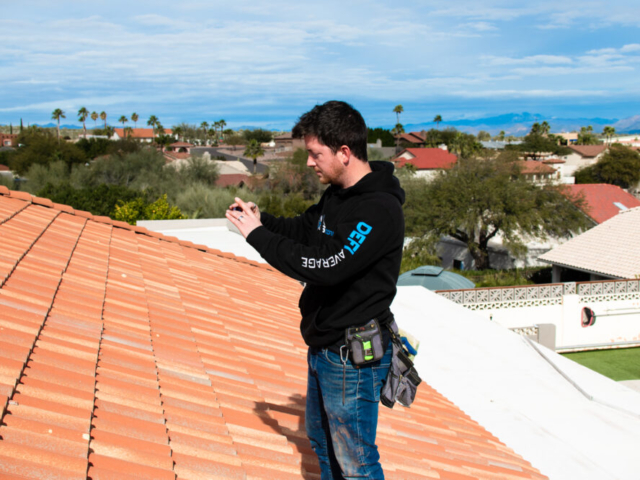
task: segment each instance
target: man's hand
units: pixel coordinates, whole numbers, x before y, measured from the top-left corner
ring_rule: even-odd
[[[254,202],[245,202],[236,196],[235,201],[226,212],[226,218],[235,225],[243,236],[245,238],[256,228],[262,225],[260,221],[260,213],[258,207]]]

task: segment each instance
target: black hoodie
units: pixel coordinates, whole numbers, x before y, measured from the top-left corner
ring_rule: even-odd
[[[246,239],[269,264],[288,276],[307,283],[299,302],[302,317],[301,332],[306,343],[313,347],[326,347],[336,344],[344,335],[344,328],[363,325],[372,318],[379,318],[383,323],[390,319],[389,307],[395,295],[401,260],[404,235],[404,220],[402,208],[404,193],[393,173],[393,165],[387,162],[371,162],[372,171],[351,187],[344,189],[333,186],[328,187],[318,204],[311,207],[303,214],[294,218],[277,218],[266,213],[261,214],[262,226],[252,231]]]

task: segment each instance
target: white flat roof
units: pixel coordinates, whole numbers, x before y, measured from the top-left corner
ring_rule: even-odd
[[[173,236],[186,241],[190,241],[196,244],[203,245],[262,263],[267,263],[253,247],[249,245],[233,225],[226,219],[186,219],[182,220],[137,221],[137,225],[168,236]]]
[[[399,287],[392,309],[400,326],[421,340],[416,366],[423,379],[552,480],[615,480],[640,478],[640,394],[528,340],[422,287]]]

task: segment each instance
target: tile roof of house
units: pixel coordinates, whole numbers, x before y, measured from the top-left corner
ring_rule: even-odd
[[[425,138],[421,132],[410,132],[408,133],[403,133],[397,136],[400,140],[403,140],[410,143],[418,144],[422,144],[425,142]]]
[[[552,174],[556,172],[555,168],[550,167],[543,162],[532,160],[518,160],[517,162],[521,169],[521,173],[526,175],[541,174]]]
[[[317,463],[304,432],[304,399],[306,391],[306,349],[300,337],[297,303],[301,285],[265,265],[115,221],[0,187],[0,425],[0,478],[99,479],[319,479]],[[428,371],[413,408],[382,409],[377,438],[387,479],[541,479],[545,477],[430,386]]]
[[[10,168],[7,166],[3,164],[0,164],[0,171],[10,171]]]
[[[584,157],[596,157],[607,149],[607,145],[603,144],[597,145],[568,145],[567,147],[577,153]]]
[[[576,185],[566,185],[563,190],[567,192],[567,196],[572,197],[582,194],[586,203],[585,213],[597,223],[599,224],[615,216],[623,210],[640,206],[640,200],[618,186],[607,184],[578,184]]]
[[[150,128],[132,128],[131,138],[154,138],[156,137],[154,129]],[[114,128],[115,133],[117,133],[119,137],[124,138],[126,135],[123,128],[118,128]],[[172,129],[165,129],[165,135],[172,135],[173,133]]]
[[[397,162],[398,167],[402,167],[407,163],[413,164],[417,170],[444,169],[450,169],[457,161],[457,156],[445,150],[438,148],[407,148],[394,159],[394,162]],[[401,156],[407,151],[414,158],[408,159]]]
[[[622,211],[617,215],[544,254],[538,258],[544,262],[595,273],[612,278],[634,278],[640,274],[640,250],[637,246],[640,235],[640,207]]]
[[[222,187],[233,186],[238,186],[244,183],[246,183],[250,176],[246,174],[222,174],[216,181],[216,186]]]
[[[193,147],[194,145],[190,143],[181,141],[179,141],[171,144],[170,143],[170,147]]]

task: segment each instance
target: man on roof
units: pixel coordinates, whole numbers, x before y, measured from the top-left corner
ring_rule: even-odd
[[[292,132],[293,138],[303,138],[308,152],[307,166],[313,168],[321,183],[329,185],[319,202],[295,218],[277,218],[238,198],[225,215],[268,263],[287,275],[306,284],[299,303],[302,316],[301,333],[308,347],[308,380],[305,424],[308,436],[320,463],[323,480],[349,478],[384,479],[375,442],[380,395],[391,361],[392,350],[387,327],[393,320],[390,305],[395,295],[404,239],[403,192],[389,162],[369,163],[367,159],[367,128],[360,113],[345,102],[331,101],[314,108],[300,117]],[[380,359],[359,364],[354,351],[348,349],[345,333],[350,328],[372,325],[375,318],[382,336]]]

